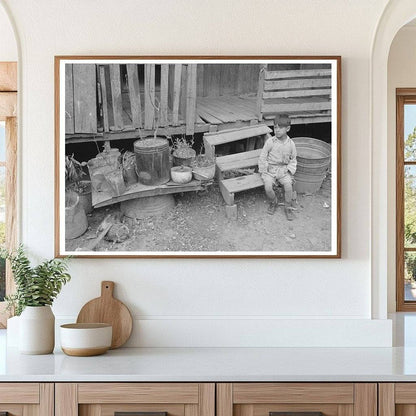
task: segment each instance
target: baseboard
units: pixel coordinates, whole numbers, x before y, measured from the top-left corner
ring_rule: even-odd
[[[133,332],[125,347],[132,347],[392,347],[392,320],[352,319],[223,319],[193,319],[162,318],[154,319],[142,317],[134,320]],[[70,318],[57,317],[57,324],[71,322]]]

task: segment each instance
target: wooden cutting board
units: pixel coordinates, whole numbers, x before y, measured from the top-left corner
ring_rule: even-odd
[[[101,296],[90,301],[83,306],[77,317],[77,323],[107,323],[112,325],[112,340],[111,349],[117,348],[121,346],[127,341],[131,334],[132,330],[132,317],[127,307],[120,301],[113,297],[113,293],[115,284],[111,281],[103,281],[101,284]]]

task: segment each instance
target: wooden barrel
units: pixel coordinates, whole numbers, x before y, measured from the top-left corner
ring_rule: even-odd
[[[139,182],[148,185],[160,185],[170,181],[170,164],[169,159],[170,153],[168,140],[157,136],[156,138],[142,139],[135,141],[133,145],[136,158],[136,168]]]
[[[297,154],[297,169],[294,176],[295,180],[295,190],[299,193],[314,193],[319,190],[330,166],[331,160],[331,145],[321,140],[307,137],[292,138],[296,146]]]

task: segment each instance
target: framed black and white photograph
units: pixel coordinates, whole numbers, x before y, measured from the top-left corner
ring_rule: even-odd
[[[100,257],[340,257],[341,133],[341,58],[336,56],[300,57],[104,57],[58,56],[55,60],[55,149],[56,171],[55,202],[55,256]]]

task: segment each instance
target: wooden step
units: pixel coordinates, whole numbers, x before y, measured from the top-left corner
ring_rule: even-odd
[[[240,169],[252,167],[258,165],[258,159],[262,149],[257,149],[255,150],[238,153],[225,156],[217,157],[216,160],[217,168],[222,172],[234,169]]]
[[[230,193],[234,193],[263,186],[263,181],[259,173],[255,173],[253,174],[239,177],[228,179],[222,180],[222,183],[225,189]]]

